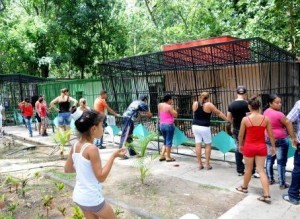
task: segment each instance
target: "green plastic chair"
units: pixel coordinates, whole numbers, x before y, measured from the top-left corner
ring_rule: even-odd
[[[148,136],[149,135],[149,131],[141,124],[139,124],[139,125],[135,127],[133,131],[133,135],[138,137],[139,138],[143,138]]]
[[[288,142],[289,142],[288,157],[289,158],[294,156],[296,150],[295,149],[292,145],[292,142],[290,138],[289,138]]]
[[[177,146],[178,148],[178,146],[183,144],[183,143],[188,141],[188,139],[186,135],[179,129],[176,126],[175,129],[173,138],[172,142],[173,140],[173,145]]]
[[[212,145],[216,147],[219,150],[225,154],[226,153],[233,149],[237,148],[236,147],[234,139],[225,132],[223,131],[220,132],[212,138]]]

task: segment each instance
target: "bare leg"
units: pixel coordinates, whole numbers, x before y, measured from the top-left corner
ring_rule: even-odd
[[[87,219],[99,219],[99,216],[96,215],[92,213],[87,211],[83,211],[84,217]]]
[[[38,129],[39,134],[40,134],[44,133],[41,131],[42,126],[41,122],[38,122],[38,127],[37,125]]]
[[[103,219],[117,219],[117,218],[111,206],[107,203],[105,203],[105,205],[101,210],[100,212],[96,213],[96,215]]]
[[[246,166],[245,170],[244,179],[243,186],[244,188],[248,188],[248,185],[251,179],[253,167],[254,159],[254,157],[246,157],[244,156]]]
[[[255,159],[256,164],[256,168],[260,176],[260,180],[263,188],[263,195],[265,196],[269,196],[269,182],[266,174],[264,168],[265,161],[266,157],[258,156],[256,156]]]
[[[166,149],[165,145],[163,145],[160,156],[161,159],[165,158]]]
[[[171,147],[170,146],[167,146],[165,147],[166,151],[167,156],[166,154],[166,160],[171,160],[172,159],[170,153],[171,155]]]
[[[201,143],[196,143],[196,155],[198,162],[199,168],[202,168],[203,164],[202,166],[202,158],[201,160],[202,152]]]
[[[206,163],[205,161],[206,165],[206,168],[209,168],[210,167],[210,163],[211,149],[211,144],[205,144],[205,153]]]

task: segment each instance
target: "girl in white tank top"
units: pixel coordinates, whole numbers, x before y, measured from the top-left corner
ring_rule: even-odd
[[[102,194],[102,188],[101,183],[105,180],[109,173],[116,157],[121,157],[126,154],[126,149],[120,149],[114,152],[106,163],[104,167],[102,166],[98,148],[92,143],[94,138],[99,138],[102,136],[103,132],[102,122],[104,117],[99,113],[93,110],[84,112],[76,110],[72,115],[75,121],[75,125],[80,135],[79,141],[74,144],[73,149],[72,147],[65,165],[65,172],[67,173],[76,172],[76,182],[73,193],[73,201],[80,207],[84,214],[85,218],[101,218],[114,219],[116,217],[112,208],[108,203],[106,203]]]

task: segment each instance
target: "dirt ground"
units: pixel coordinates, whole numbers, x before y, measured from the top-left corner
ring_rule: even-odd
[[[139,172],[136,167],[114,165],[108,178],[103,184],[103,193],[107,200],[113,200],[113,207],[119,218],[149,218],[136,215],[136,211],[147,213],[155,217],[167,219],[176,219],[188,213],[192,213],[201,218],[217,218],[243,199],[243,195],[228,190],[196,183],[171,176],[150,174],[146,179],[145,184],[142,184],[138,178]],[[65,186],[60,192],[54,180],[43,177],[43,172],[48,170],[32,170],[32,171],[4,173],[0,175],[0,200],[5,199],[6,206],[0,210],[0,219],[7,218],[10,213],[9,208],[16,206],[13,212],[14,218],[20,219],[43,218],[47,215],[47,209],[44,205],[43,197],[53,195],[53,200],[49,207],[49,218],[74,218],[74,205],[72,202],[72,188]],[[12,156],[3,156],[11,151],[17,149],[14,147],[2,146],[1,152],[3,155],[0,161],[0,167],[4,158],[6,165],[9,161],[21,164],[26,161],[27,165],[35,163],[43,163],[46,167],[48,162],[52,162],[56,159],[57,166],[64,164],[64,160],[61,160],[59,156],[52,156],[49,159],[49,155],[53,150],[53,148],[45,148],[32,150]],[[11,193],[8,187],[4,182],[7,176],[13,176],[21,179],[21,181],[28,178],[30,179],[25,187],[25,197],[22,196],[22,185],[20,182],[18,193],[13,186]],[[53,175],[71,182],[75,181],[73,176],[62,174],[62,167],[57,167],[51,170]],[[136,210],[134,212],[130,211],[124,207],[119,207],[125,205]],[[65,208],[65,217],[57,208],[61,209]],[[43,153],[38,153],[39,149]]]

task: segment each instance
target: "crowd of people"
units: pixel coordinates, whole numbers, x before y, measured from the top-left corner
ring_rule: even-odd
[[[201,93],[198,100],[192,104],[193,119],[192,124],[192,129],[195,139],[196,156],[199,170],[213,170],[210,163],[212,136],[210,126],[211,115],[214,114],[227,122],[227,132],[236,140],[236,149],[235,154],[237,175],[244,177],[242,185],[235,190],[244,193],[248,193],[248,185],[256,168],[262,185],[263,195],[257,199],[270,204],[271,200],[269,185],[275,184],[273,168],[274,163],[277,158],[278,182],[281,190],[288,189],[288,194],[283,195],[283,199],[294,204],[300,204],[300,150],[299,146],[300,130],[295,135],[292,124],[296,122],[300,126],[300,101],[296,102],[294,107],[286,117],[281,111],[281,98],[274,94],[269,95],[268,106],[262,109],[260,98],[256,96],[246,99],[247,90],[245,86],[238,86],[236,91],[237,97],[228,107],[228,111],[226,115],[219,110],[210,100],[208,91]],[[124,144],[133,142],[132,135],[136,119],[140,117],[152,118],[152,114],[149,109],[147,95],[142,95],[131,103],[123,114],[122,132],[119,145],[119,149],[114,152],[106,164],[102,166],[98,149],[104,149],[103,142],[103,130],[106,126],[106,115],[107,111],[115,116],[121,116],[117,112],[110,108],[106,100],[108,96],[107,91],[102,91],[94,103],[94,110],[87,106],[84,98],[80,98],[78,107],[78,101],[69,96],[69,90],[65,88],[61,90],[61,95],[52,100],[48,109],[44,97],[40,96],[35,105],[36,116],[40,124],[38,128],[40,135],[46,136],[48,111],[52,108],[58,111],[58,124],[60,129],[64,131],[69,129],[72,117],[75,122],[75,126],[80,135],[79,139],[71,149],[65,165],[65,172],[77,172],[76,183],[73,195],[73,199],[83,211],[86,218],[100,217],[105,218],[115,218],[112,208],[105,201],[101,193],[101,184],[106,178],[113,164],[115,158],[128,159]],[[172,162],[176,160],[171,155],[172,142],[175,128],[174,122],[179,112],[174,108],[172,96],[168,94],[164,96],[162,102],[158,104],[159,130],[164,139],[159,161]],[[33,107],[27,97],[19,105],[30,135],[32,137],[31,120],[33,113]],[[289,138],[296,149],[294,157],[294,169],[292,173],[292,180],[290,186],[286,181],[286,165],[288,156]],[[202,143],[205,147],[205,163],[202,162]],[[128,151],[130,156],[134,156],[137,152],[129,146]]]

